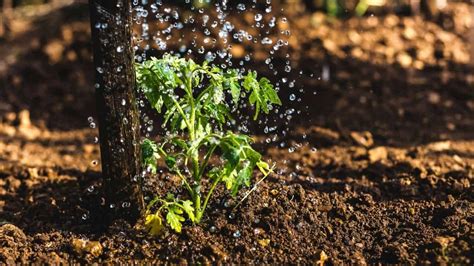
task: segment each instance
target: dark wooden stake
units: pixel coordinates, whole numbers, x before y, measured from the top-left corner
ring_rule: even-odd
[[[136,221],[144,207],[141,189],[140,179],[141,165],[140,160],[139,117],[136,103],[135,88],[134,57],[131,42],[132,13],[130,0],[89,0],[90,9],[94,62],[96,73],[96,96],[97,100],[103,184],[106,199],[107,212],[110,219],[122,218],[132,222]]]

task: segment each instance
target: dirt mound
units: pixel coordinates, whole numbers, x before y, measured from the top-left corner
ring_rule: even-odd
[[[188,263],[310,264],[449,263],[472,264],[474,260],[472,227],[474,214],[473,196],[474,162],[474,100],[472,71],[465,65],[468,43],[464,38],[464,20],[441,26],[418,18],[368,17],[336,21],[320,14],[304,14],[292,17],[290,46],[294,67],[304,73],[293,76],[305,90],[293,102],[287,98],[291,91],[282,92],[289,108],[301,111],[284,135],[272,130],[266,135],[258,135],[259,149],[279,166],[277,173],[268,178],[235,212],[230,211],[238,201],[219,189],[202,224],[198,226],[186,223],[181,234],[169,233],[154,239],[139,228],[119,220],[106,228],[101,215],[108,207],[103,203],[96,129],[88,128],[86,117],[93,116],[94,105],[86,4],[74,4],[44,13],[30,21],[34,30],[19,31],[12,40],[0,44],[2,54],[0,73],[0,263],[122,263],[126,261]],[[163,173],[148,179],[148,195],[165,192],[174,185],[175,179]],[[268,72],[265,62],[257,62],[255,67]],[[262,47],[249,44],[255,55]],[[467,6],[460,4],[458,12],[465,11]],[[245,26],[245,19],[234,18]]]

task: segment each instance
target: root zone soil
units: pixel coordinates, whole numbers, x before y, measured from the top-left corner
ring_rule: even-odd
[[[463,25],[447,30],[434,24],[424,27],[407,18],[403,19],[397,31],[383,23],[386,19],[376,20],[381,30],[392,37],[402,36],[408,27],[419,33],[399,47],[395,42],[377,43],[382,46],[375,55],[361,43],[350,47],[334,38],[363,25],[374,25],[373,17],[332,24],[333,33],[321,37],[326,43],[314,41],[307,58],[318,72],[326,63],[331,69],[331,82],[308,78],[301,78],[306,87],[316,88],[316,96],[307,91],[302,103],[309,103],[310,108],[286,136],[279,136],[285,147],[260,145],[265,157],[277,163],[279,171],[264,182],[235,213],[230,212],[238,200],[219,190],[200,226],[187,224],[180,235],[169,231],[159,238],[151,238],[139,228],[121,221],[105,227],[99,216],[104,209],[101,198],[98,147],[93,142],[98,133],[93,129],[84,129],[92,102],[91,75],[87,41],[87,20],[86,5],[80,5],[73,8],[57,10],[41,18],[51,31],[28,37],[38,41],[18,52],[19,61],[9,61],[8,69],[1,69],[0,128],[0,261],[10,264],[33,262],[49,263],[66,262],[123,262],[128,260],[181,263],[328,263],[332,264],[353,263],[451,263],[472,264],[474,236],[472,229],[474,211],[472,182],[474,177],[474,100],[472,71],[462,63],[468,44],[462,37]],[[412,54],[425,29],[442,35],[461,47],[459,54],[447,46],[424,61]],[[179,181],[165,172],[149,180],[147,194],[164,193]],[[67,82],[58,77],[48,79],[45,70],[59,70]],[[50,39],[66,47],[56,58]],[[4,48],[29,34],[20,34],[0,45]],[[390,60],[390,47],[407,53]],[[364,60],[365,56],[375,56],[379,62],[372,64]],[[358,57],[340,57],[347,50]],[[435,33],[431,45],[441,42]],[[65,22],[58,27],[58,17]],[[38,80],[44,81],[35,91]],[[267,136],[256,136],[263,141]]]

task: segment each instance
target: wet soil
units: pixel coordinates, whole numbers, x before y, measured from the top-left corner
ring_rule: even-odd
[[[471,184],[474,178],[474,78],[469,63],[469,44],[466,37],[466,4],[451,5],[449,11],[465,18],[451,24],[436,24],[419,18],[373,17],[335,21],[320,14],[305,14],[291,22],[293,34],[299,39],[290,46],[294,67],[316,75],[294,75],[306,91],[298,96],[302,101],[286,101],[295,107],[309,105],[291,122],[286,134],[255,135],[266,158],[277,163],[278,171],[268,179],[235,211],[231,211],[240,198],[233,199],[224,191],[218,190],[202,223],[198,226],[187,224],[180,235],[170,231],[157,238],[150,237],[139,227],[119,220],[106,227],[101,216],[109,206],[103,206],[98,145],[94,143],[97,131],[88,127],[87,117],[94,116],[94,105],[86,4],[74,4],[31,15],[31,24],[17,24],[17,31],[1,43],[0,90],[0,262],[10,264],[34,262],[44,263],[75,262],[81,263],[138,261],[204,264],[220,262],[232,263],[383,264],[473,263],[474,192]],[[149,180],[150,192],[164,193],[178,181],[163,173]],[[46,25],[49,30],[34,34],[29,29]],[[264,144],[267,137],[276,138],[275,143]],[[305,21],[316,21],[319,28],[308,25]],[[367,42],[357,42],[359,33]]]

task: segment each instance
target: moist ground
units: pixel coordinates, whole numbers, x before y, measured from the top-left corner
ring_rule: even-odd
[[[309,108],[296,116],[287,134],[277,134],[276,144],[258,144],[266,158],[277,163],[278,171],[266,180],[234,213],[230,212],[238,199],[232,199],[225,191],[219,190],[200,226],[185,225],[181,234],[169,232],[158,238],[151,237],[137,227],[120,220],[105,228],[100,216],[108,206],[102,206],[98,144],[93,143],[98,131],[88,128],[87,117],[94,116],[94,104],[86,6],[79,4],[32,16],[33,25],[47,25],[42,32],[33,34],[20,28],[28,19],[17,20],[17,32],[0,44],[2,56],[0,94],[0,261],[12,264],[22,262],[123,262],[130,259],[150,262],[201,263],[225,262],[242,263],[316,263],[324,261],[334,264],[349,263],[450,263],[473,264],[473,232],[474,212],[472,183],[474,176],[474,91],[472,70],[466,64],[469,60],[466,33],[467,5],[451,5],[449,10],[462,19],[449,24],[437,24],[410,17],[356,18],[337,22],[320,14],[303,14],[291,24],[293,36],[299,36],[298,42],[289,43],[295,67],[316,75],[294,75],[306,92],[298,94],[302,101],[287,102],[295,107],[307,104]],[[164,193],[176,183],[175,178],[164,173],[148,180],[149,193]],[[325,68],[330,70],[329,80],[318,79]],[[256,130],[260,143],[274,135],[261,135]],[[286,100],[289,92],[283,91]]]

